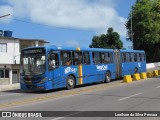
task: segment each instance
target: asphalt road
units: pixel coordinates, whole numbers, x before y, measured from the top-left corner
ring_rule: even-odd
[[[129,120],[127,119],[136,120],[135,117],[85,117],[86,118],[80,117],[68,117],[71,116],[83,114],[84,111],[160,111],[160,77],[155,78],[151,78],[143,80],[133,82],[128,84],[124,83],[120,80],[114,81],[110,83],[101,83],[82,86],[76,88],[72,90],[60,89],[55,90],[46,92],[23,92],[19,89],[0,92],[0,111],[4,112],[5,111],[20,111],[18,112],[25,111],[76,111],[71,113],[66,113],[59,117],[36,118],[39,120],[75,120],[73,119],[79,120],[83,119],[88,120],[116,120],[114,119],[123,120]],[[145,119],[152,120],[156,120],[160,119],[156,117],[136,117],[137,119],[141,120]],[[22,118],[7,118],[1,118],[0,119],[5,120],[11,119],[12,120],[17,120]],[[23,118],[26,120],[31,119],[35,120],[35,118]],[[154,68],[146,71],[153,71],[155,68]],[[98,114],[94,112],[90,114]],[[106,114],[108,113],[103,113]]]
[[[78,111],[74,113],[75,114],[80,114],[84,111],[160,111],[160,77],[155,78],[150,78],[145,80],[135,81],[131,83],[127,84],[122,82],[122,80],[115,81],[108,84],[106,83],[90,85],[79,87],[72,90],[68,90],[62,89],[46,92],[30,92],[26,93],[19,90],[15,90],[0,92],[0,111]],[[135,119],[133,116],[132,118],[126,117],[118,117],[120,118],[114,117],[89,117],[85,118],[79,117],[76,118],[68,116],[74,115],[71,113],[64,116],[51,118],[52,117],[44,118],[37,118],[40,120],[45,120],[43,119],[52,120],[75,120],[73,119],[79,120],[83,119],[88,120],[116,120],[114,119],[122,120]],[[145,119],[152,120],[157,120],[160,118],[154,117],[143,117],[139,118],[139,116],[137,119],[141,120]],[[10,118],[13,120],[18,118]],[[32,118],[25,118],[26,120]],[[4,120],[9,118],[3,118]],[[35,118],[32,119],[35,120]]]

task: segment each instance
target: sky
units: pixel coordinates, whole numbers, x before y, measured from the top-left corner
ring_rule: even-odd
[[[124,24],[126,23],[128,15],[130,11],[131,7],[131,1],[133,5],[136,0],[0,0],[0,16],[7,14],[11,14],[9,17],[0,18],[0,30],[8,30],[13,31],[13,37],[19,38],[36,39],[42,39],[51,42],[47,45],[68,46],[81,47],[88,48],[92,41],[93,36],[97,35],[106,34],[108,27],[113,27],[114,31],[118,32],[120,36],[124,46],[127,50],[130,45],[131,47],[131,42],[126,41],[127,31]]]

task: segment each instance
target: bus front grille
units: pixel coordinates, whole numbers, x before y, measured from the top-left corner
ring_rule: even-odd
[[[28,77],[24,78],[24,80],[26,84],[35,84],[39,82],[40,78],[39,77],[33,78],[35,77]]]

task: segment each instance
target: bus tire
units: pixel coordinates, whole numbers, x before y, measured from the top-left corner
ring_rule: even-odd
[[[137,72],[138,74],[138,70],[137,66],[134,70],[135,75]]]
[[[111,73],[110,72],[106,72],[105,77],[105,82],[107,83],[111,82]]]
[[[75,80],[73,76],[68,76],[66,80],[66,86],[68,90],[71,89],[73,89],[75,86]]]

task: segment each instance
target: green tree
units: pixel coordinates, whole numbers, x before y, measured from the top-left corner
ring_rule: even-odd
[[[132,6],[132,12],[129,13],[128,22],[127,20],[126,26],[128,33],[128,40],[133,42],[133,49],[145,50],[147,58],[147,62],[156,62],[160,60],[160,55],[157,54],[160,53],[160,0],[137,0],[135,5]],[[131,32],[131,13],[132,15],[132,35]],[[133,34],[133,40],[131,39],[132,37]]]
[[[88,47],[93,48],[110,48],[114,49],[118,48],[116,49],[121,49],[123,46],[123,44],[121,40],[120,41],[120,36],[117,32],[113,32],[113,28],[111,27],[112,28],[108,28],[107,33],[108,34],[103,34],[99,36],[95,36],[92,38],[92,42],[90,46]]]

